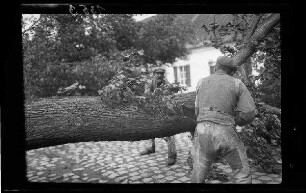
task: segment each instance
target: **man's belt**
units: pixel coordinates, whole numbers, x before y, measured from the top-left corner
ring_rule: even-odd
[[[231,116],[231,115],[228,114],[230,113],[227,113],[223,111],[216,109],[215,109],[212,107],[204,107],[203,110],[206,111],[213,111],[223,113],[228,115]]]

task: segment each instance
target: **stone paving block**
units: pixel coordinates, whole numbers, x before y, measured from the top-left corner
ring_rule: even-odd
[[[77,179],[81,177],[79,176],[75,176],[77,175],[70,177],[73,179]]]
[[[92,178],[88,180],[88,182],[92,182],[100,179],[98,178]]]
[[[53,181],[61,177],[57,176],[55,177],[49,178],[50,181]]]
[[[129,178],[129,176],[121,176],[116,178],[116,179],[120,180],[121,181]]]
[[[120,176],[118,175],[114,173],[114,174],[109,175],[108,177],[112,179],[117,178],[115,177]]]
[[[213,180],[209,182],[212,184],[218,184],[222,183],[218,180]]]
[[[143,181],[145,183],[152,182],[153,180],[153,178],[144,178]]]
[[[74,168],[73,171],[80,171],[84,170],[84,168]]]
[[[157,167],[150,167],[148,168],[154,171],[155,170],[159,170],[161,168]]]
[[[140,173],[144,173],[150,171],[149,169],[140,169],[139,171]]]
[[[103,175],[110,175],[114,173],[113,171],[108,171],[102,174]]]
[[[130,178],[130,179],[134,181],[140,179],[142,177],[140,176],[134,176]]]
[[[128,165],[125,167],[130,168],[136,167],[133,165]]]
[[[156,170],[152,171],[156,174],[162,173],[162,171]]]
[[[166,176],[164,175],[158,175],[156,176],[151,176],[155,179],[158,179],[163,178]]]
[[[133,172],[139,170],[139,168],[133,168],[129,169],[129,171]]]
[[[191,181],[189,180],[191,179],[185,176],[184,177],[177,179],[183,182]]]
[[[176,173],[175,176],[179,176],[180,177],[186,175],[185,173]]]
[[[179,168],[181,167],[177,165],[173,165],[169,167],[173,168],[171,169]]]
[[[132,172],[134,173],[130,173],[129,176],[134,176],[139,175],[139,172]]]
[[[156,163],[149,163],[148,165],[152,167],[157,166],[155,165],[160,165]]]
[[[69,177],[74,175],[74,173],[67,173],[62,175],[64,176],[62,177]]]
[[[259,180],[253,179],[252,182],[252,184],[260,184],[263,183]]]
[[[122,171],[118,172],[119,175],[126,174],[130,172],[128,171]]]
[[[140,176],[145,177],[151,176],[152,174],[147,173],[143,173],[141,174],[140,175]]]
[[[72,179],[71,182],[76,183],[82,182],[78,179]]]
[[[170,181],[176,178],[174,177],[171,176],[164,178],[168,181]]]

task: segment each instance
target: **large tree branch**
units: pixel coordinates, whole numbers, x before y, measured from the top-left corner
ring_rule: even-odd
[[[253,22],[252,20],[251,26],[246,36],[245,37],[243,42],[246,43],[251,37],[254,33],[258,26],[258,24],[262,16],[262,14],[256,14],[253,19]]]
[[[262,25],[257,28],[251,37],[237,53],[233,58],[235,64],[238,66],[242,65],[247,59],[248,58],[256,51],[256,47],[260,41],[262,41],[264,38],[271,30],[275,26],[279,23],[280,19],[280,14],[271,14]]]

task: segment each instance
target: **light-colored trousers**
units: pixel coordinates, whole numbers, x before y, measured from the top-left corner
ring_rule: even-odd
[[[175,142],[175,137],[173,136],[169,136],[171,137],[166,137],[163,139],[167,142],[168,150],[168,158],[173,158],[175,159],[177,155],[177,152]],[[155,150],[155,139],[150,139],[149,141],[148,139],[148,144],[149,148],[151,148]]]
[[[204,183],[211,169],[211,164],[217,161],[221,158],[224,158],[230,166],[233,172],[231,182],[237,184],[251,184],[251,173],[246,153],[246,149],[242,141],[239,139],[234,127],[235,126],[228,126],[214,123],[210,122],[199,122],[196,127],[193,145],[191,150],[191,154],[193,159],[193,169],[191,179],[192,183]]]

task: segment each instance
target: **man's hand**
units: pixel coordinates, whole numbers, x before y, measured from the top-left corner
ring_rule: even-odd
[[[153,95],[162,95],[163,93],[162,89],[160,88],[156,88],[153,93]]]

